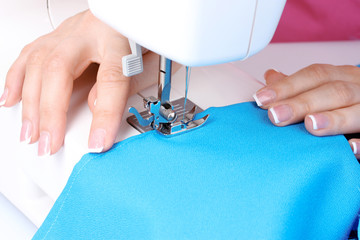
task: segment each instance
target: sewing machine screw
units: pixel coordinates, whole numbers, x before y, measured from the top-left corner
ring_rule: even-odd
[[[172,122],[176,120],[177,116],[174,110],[173,111],[173,107],[169,102],[165,102],[167,103],[162,104],[160,108],[160,115],[166,119],[167,121]]]

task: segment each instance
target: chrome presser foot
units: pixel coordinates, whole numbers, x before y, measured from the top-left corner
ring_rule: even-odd
[[[127,119],[127,122],[141,132],[144,132],[155,129],[160,133],[164,135],[169,136],[197,128],[203,125],[209,117],[209,114],[200,119],[194,120],[197,108],[197,106],[189,100],[185,98],[179,99],[170,103],[171,77],[172,61],[160,55],[158,90],[158,97],[148,97],[143,99],[144,103],[144,107],[147,111],[139,113],[135,108],[131,107],[128,112],[135,114]],[[188,84],[188,74],[186,80],[186,87]],[[191,109],[183,109],[190,105]],[[187,96],[187,87],[186,88],[186,92],[185,96]]]
[[[166,136],[170,136],[181,133],[186,132],[184,131],[195,129],[203,125],[208,119],[209,115],[207,115],[200,119],[194,120],[195,114],[204,111],[188,99],[187,100],[186,109],[183,108],[184,104],[185,98],[177,99],[171,103],[167,101],[166,106],[161,106],[160,101],[153,97],[149,97],[144,99],[144,106],[147,110],[140,113],[133,107],[129,108],[129,112],[135,115],[127,118],[127,122],[141,133],[149,131],[156,129],[159,133]]]

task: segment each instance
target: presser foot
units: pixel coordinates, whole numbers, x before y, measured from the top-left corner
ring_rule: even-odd
[[[171,103],[167,103],[162,105],[161,106],[160,101],[153,97],[144,99],[144,106],[147,110],[140,113],[134,108],[132,106],[129,110],[129,112],[135,114],[127,118],[127,122],[141,133],[153,130],[157,130],[161,134],[167,136],[171,136],[177,134],[200,127],[207,121],[209,115],[207,115],[202,118],[194,120],[195,115],[203,110],[188,99],[184,110],[184,106],[185,98],[181,98],[176,100]]]
[[[183,120],[173,123],[165,123],[160,125],[160,127],[159,132],[164,135],[168,136],[181,133],[190,130],[194,129],[199,127],[206,122],[209,116],[210,115],[207,115],[202,118],[195,120],[194,119],[197,106],[194,106],[190,112],[186,114],[185,115]]]

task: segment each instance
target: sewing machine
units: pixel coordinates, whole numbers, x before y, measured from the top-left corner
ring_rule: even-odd
[[[13,225],[0,225],[4,228],[19,232],[24,231],[24,226],[34,225],[40,226],[54,202],[64,187],[73,167],[83,154],[87,153],[87,141],[91,120],[91,114],[86,103],[89,87],[81,88],[76,86],[71,102],[68,125],[64,147],[56,154],[48,158],[37,158],[37,144],[27,145],[20,144],[18,140],[21,126],[21,104],[10,109],[0,108],[0,146],[1,151],[0,164],[0,192],[11,202],[11,206],[0,198],[0,205],[9,210],[5,213],[1,211],[0,222],[9,224],[13,222]],[[312,63],[347,64],[355,65],[359,64],[359,57],[355,49],[360,49],[360,41],[348,42],[271,44],[258,54],[246,60],[211,66],[192,68],[190,87],[187,98],[203,109],[213,106],[222,106],[247,101],[252,101],[252,94],[263,85],[263,74],[267,68],[275,68],[289,74]],[[7,70],[15,59],[22,47],[36,38],[52,30],[45,2],[41,0],[31,1],[8,1],[0,0],[0,30],[8,34],[1,39],[0,50],[1,55],[0,62],[0,90],[4,83]],[[55,28],[61,21],[86,7],[86,3],[74,6],[75,0],[62,1],[51,1],[51,15],[53,24]],[[170,101],[184,97],[186,69],[182,68],[172,76],[172,83]],[[116,140],[119,141],[140,133],[124,122],[133,114],[125,112],[122,125]],[[127,106],[132,106],[138,109],[143,107],[143,97],[134,95],[129,98]],[[154,85],[139,93],[143,96],[157,95],[158,86]],[[13,216],[23,215],[22,221],[10,221]],[[4,232],[0,231],[0,239],[10,239]]]
[[[140,114],[133,106],[128,110],[136,116],[128,118],[128,123],[141,132],[148,131],[154,129],[160,133],[169,136],[199,127],[207,121],[208,115],[195,120],[195,114],[198,107],[191,102],[192,107],[186,110],[188,84],[190,75],[189,68],[187,67],[185,97],[172,103],[170,100],[172,60],[185,66],[204,66],[229,62],[239,60],[243,60],[263,49],[270,41],[274,33],[284,7],[286,0],[258,1],[252,1],[244,0],[240,1],[222,2],[215,0],[203,0],[169,1],[165,0],[147,1],[140,0],[126,1],[106,0],[108,1],[89,0],[89,5],[93,14],[128,38],[132,54],[122,58],[124,76],[132,76],[142,72],[142,60],[140,44],[148,49],[160,54],[158,93],[157,98],[152,96],[144,98],[144,106],[147,110]]]

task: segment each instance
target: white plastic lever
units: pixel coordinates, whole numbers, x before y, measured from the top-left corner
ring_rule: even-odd
[[[129,43],[131,50],[132,54],[125,56],[122,58],[123,72],[124,76],[130,77],[143,72],[143,66],[142,53],[141,46],[139,45],[135,42],[129,39]]]

